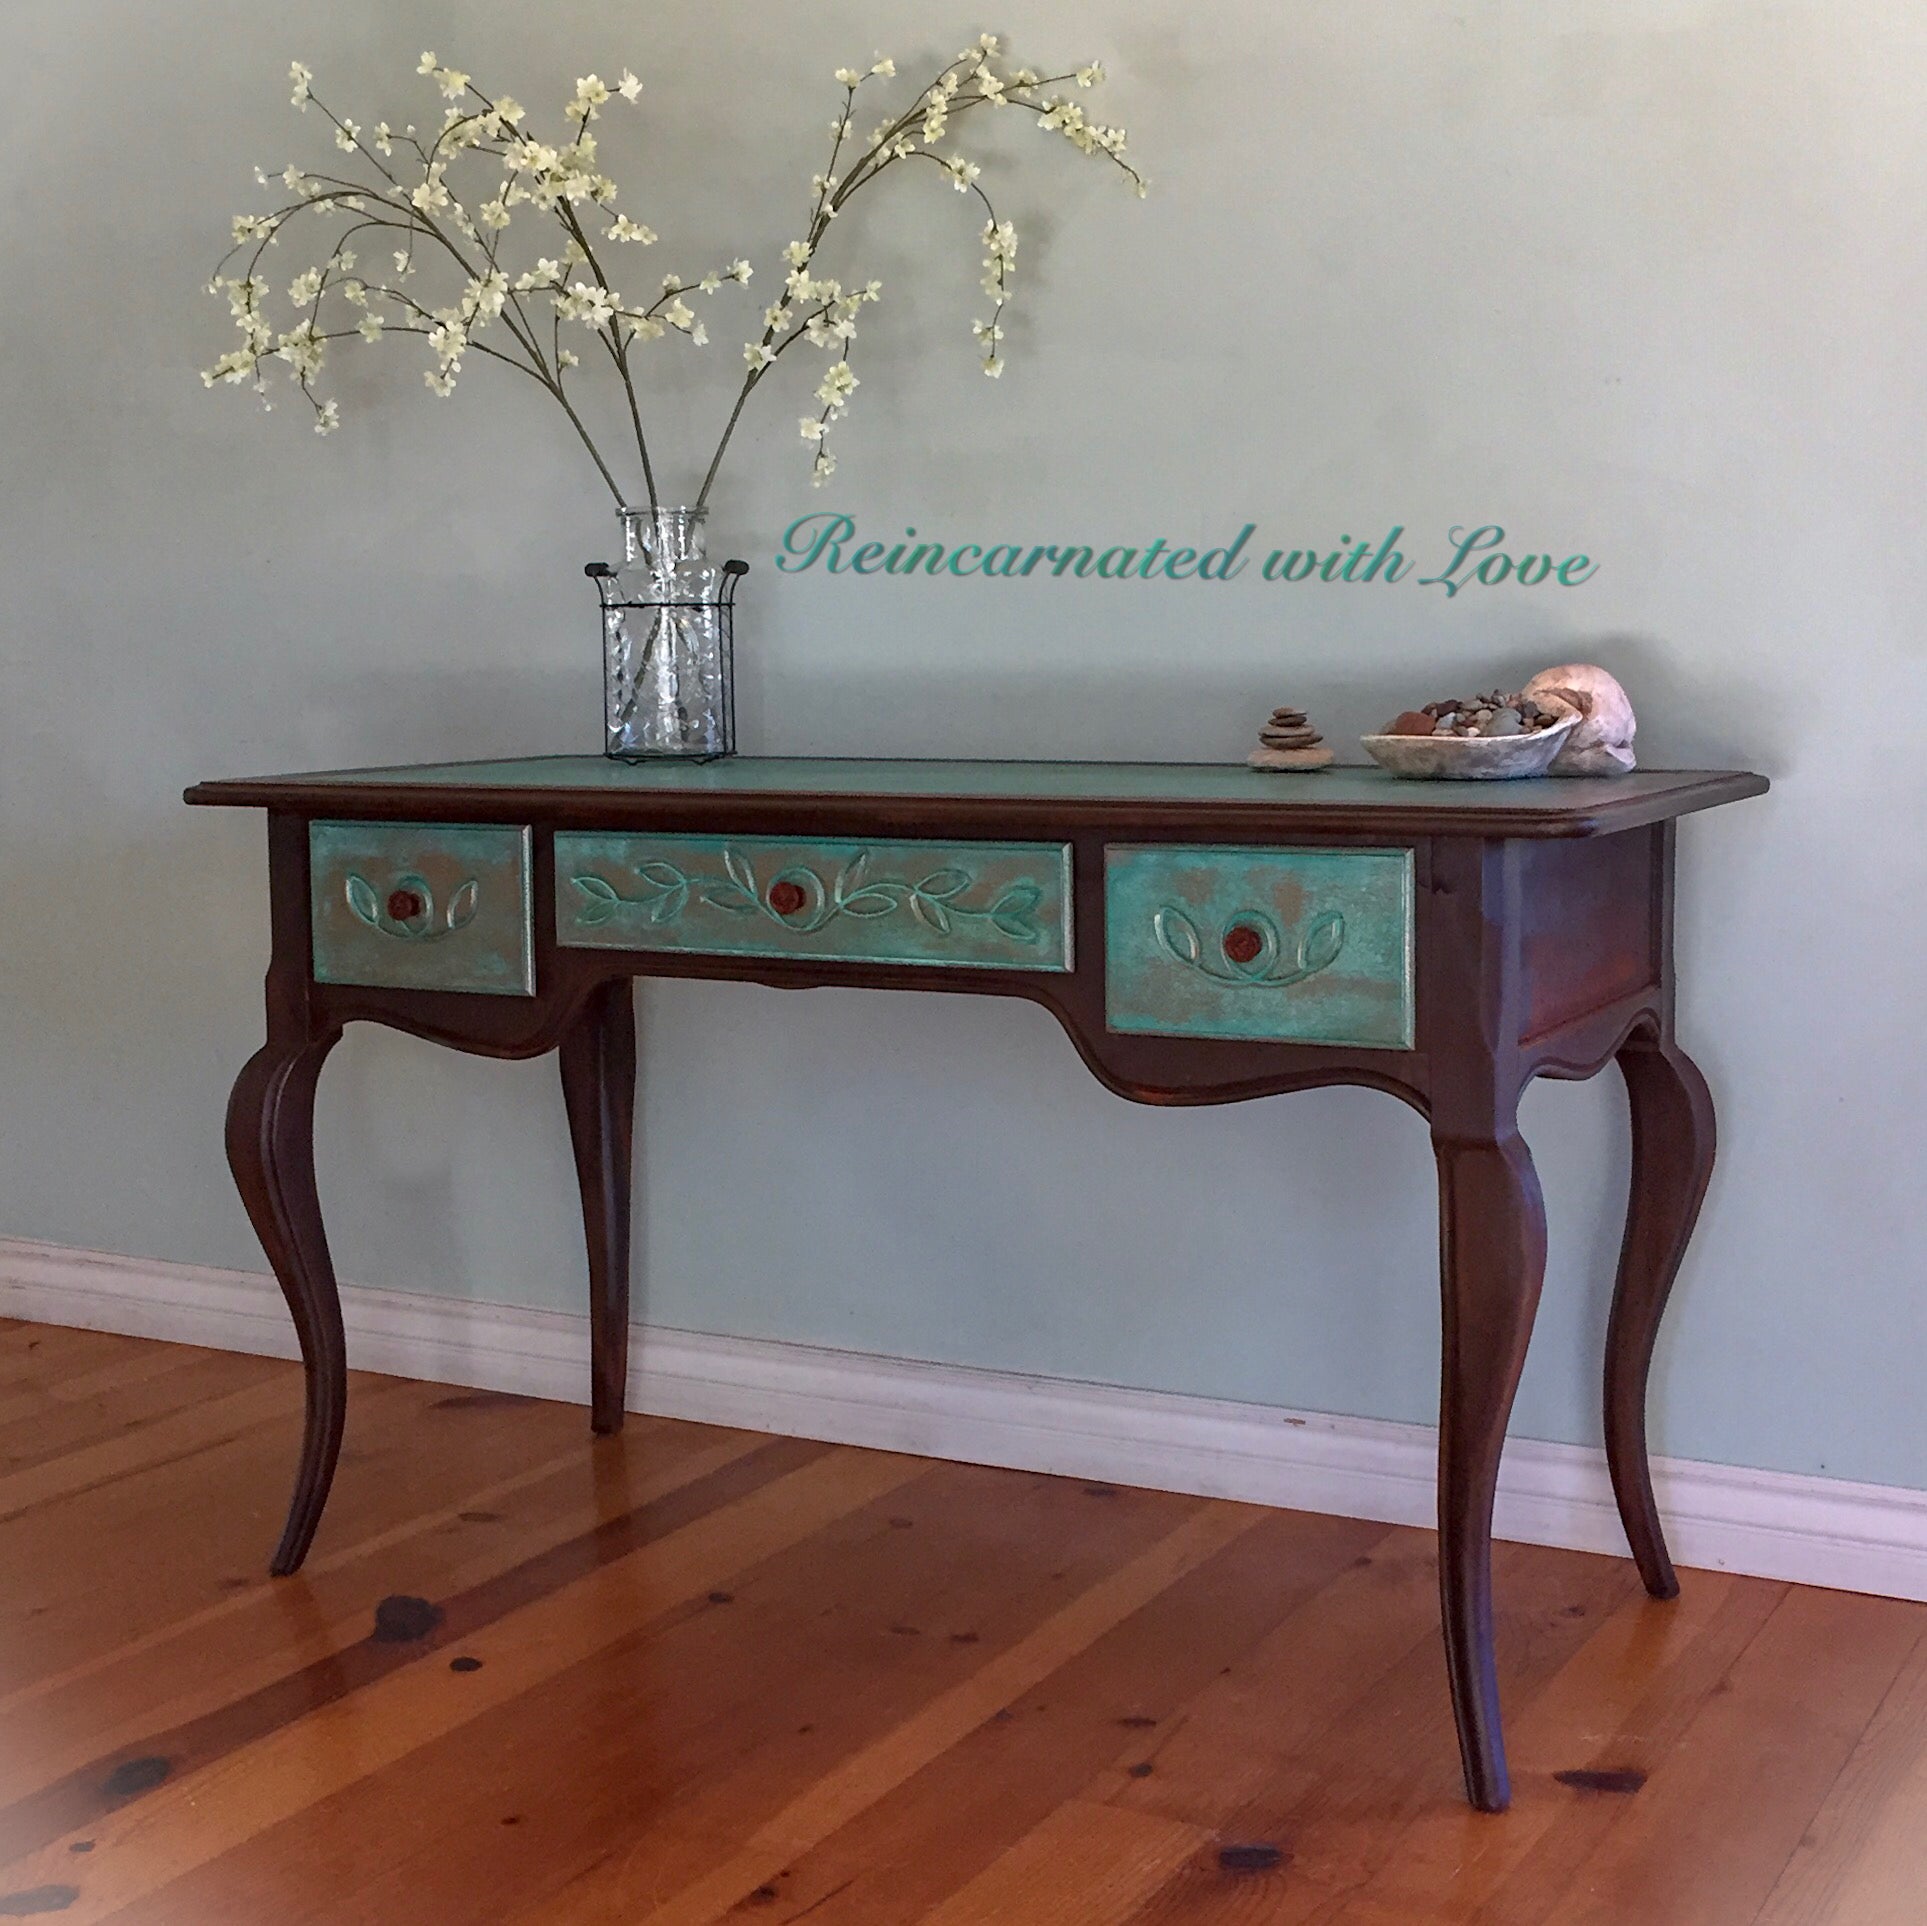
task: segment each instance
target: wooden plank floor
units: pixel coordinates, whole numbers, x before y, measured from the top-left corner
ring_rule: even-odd
[[[301,1578],[265,1580],[299,1431],[295,1366],[76,1331],[0,1323],[0,1916],[177,1926],[511,1922],[622,1926],[809,1920],[812,1926],[1177,1926],[1181,1923],[1514,1926],[1921,1926],[1927,1919],[1927,1607],[1695,1572],[1675,1606],[1645,1601],[1625,1560],[1502,1546],[1500,1651],[1517,1791],[1509,1816],[1476,1816],[1462,1805],[1436,1623],[1429,1533],[651,1420],[592,1446],[579,1408],[358,1376],[335,1501]]]

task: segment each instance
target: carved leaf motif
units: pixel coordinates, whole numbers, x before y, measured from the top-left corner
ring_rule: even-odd
[[[1189,917],[1174,907],[1166,906],[1158,911],[1154,919],[1154,931],[1161,945],[1179,961],[1189,964],[1198,964],[1202,955],[1202,945],[1198,930]]]
[[[759,890],[752,865],[735,849],[726,847],[723,853],[724,866],[731,880],[754,901],[759,897]]]
[[[1342,949],[1345,937],[1345,927],[1342,913],[1328,910],[1315,919],[1307,929],[1301,945],[1301,967],[1306,975],[1314,974],[1327,968],[1335,961]]]
[[[446,914],[446,927],[451,932],[461,929],[473,920],[479,909],[479,881],[471,878],[462,884],[450,899]]]
[[[868,865],[868,850],[864,849],[856,852],[843,867],[835,881],[832,900],[840,907],[845,904],[849,895],[857,890]]]
[[[751,915],[758,911],[759,899],[753,890],[736,881],[724,881],[712,879],[700,883],[698,889],[700,899],[709,906],[734,915]]]
[[[1041,934],[1032,917],[1042,898],[1042,891],[1036,884],[1018,883],[1007,889],[990,908],[990,921],[1000,932],[1016,940],[1029,943],[1038,941]]]
[[[909,901],[913,916],[922,924],[940,934],[950,934],[952,927],[951,917],[941,901],[927,894],[920,887],[912,891]]]
[[[357,919],[372,928],[380,928],[380,913],[375,891],[365,878],[352,873],[346,877],[345,892],[348,906]]]
[[[690,883],[682,870],[665,861],[649,860],[638,866],[637,874],[645,887],[644,910],[649,922],[659,924],[674,921],[687,905]]]
[[[578,919],[583,926],[592,927],[608,922],[617,913],[621,899],[611,885],[599,876],[579,875],[570,879],[572,884],[586,899],[578,911]]]
[[[897,907],[898,897],[890,890],[874,885],[845,898],[840,906],[844,914],[861,918],[870,918],[888,915]]]
[[[934,871],[915,884],[916,894],[941,902],[947,902],[961,894],[969,887],[971,879],[968,873],[959,868],[951,867]]]

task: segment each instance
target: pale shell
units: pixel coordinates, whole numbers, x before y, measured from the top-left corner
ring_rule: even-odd
[[[1526,684],[1522,694],[1548,707],[1568,706],[1580,714],[1579,726],[1571,731],[1546,772],[1553,776],[1591,776],[1624,774],[1637,766],[1633,744],[1636,727],[1634,712],[1623,686],[1607,671],[1593,664],[1567,664],[1541,671]]]

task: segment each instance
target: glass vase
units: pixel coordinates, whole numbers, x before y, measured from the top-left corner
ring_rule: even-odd
[[[625,557],[620,567],[592,563],[587,570],[600,591],[604,643],[606,755],[619,758],[728,756],[735,750],[733,671],[733,599],[745,563],[714,564],[704,557],[703,507],[622,508]]]

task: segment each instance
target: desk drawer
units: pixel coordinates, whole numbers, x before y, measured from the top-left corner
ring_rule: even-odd
[[[1413,860],[1409,849],[1293,849],[1118,847],[1106,851],[1106,1011],[1111,1031],[1408,1049],[1413,1043]]]
[[[323,983],[529,996],[534,993],[530,831],[524,827],[316,821],[309,828],[313,974]]]
[[[607,832],[556,835],[557,940],[563,946],[730,956],[815,958],[836,961],[1061,971],[1070,968],[1070,849],[1062,845],[947,844],[671,836]]]

